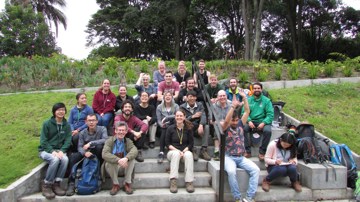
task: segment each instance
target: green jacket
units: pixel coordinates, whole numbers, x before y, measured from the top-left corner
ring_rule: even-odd
[[[267,125],[272,124],[272,123],[274,116],[274,111],[271,100],[262,94],[257,100],[254,95],[248,98],[248,101],[250,109],[250,114],[248,118],[248,122],[250,121],[258,123],[264,123]]]
[[[49,153],[51,153],[55,150],[60,150],[65,153],[67,152],[71,144],[72,135],[71,134],[71,129],[69,124],[64,117],[62,124],[58,125],[56,122],[55,117],[51,117],[50,119],[44,122],[42,128],[40,136],[40,145],[38,148],[39,151],[45,151]]]

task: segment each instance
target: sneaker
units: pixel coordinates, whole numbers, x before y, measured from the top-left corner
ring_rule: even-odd
[[[70,182],[67,189],[66,194],[68,196],[73,196],[75,193],[75,183],[74,182]]]
[[[292,186],[296,192],[301,192],[302,190],[302,186],[301,186],[299,181],[296,181],[292,183]]]
[[[264,161],[264,154],[259,154],[258,157],[260,161]]]
[[[193,193],[195,191],[194,188],[193,183],[191,182],[186,182],[186,191],[189,193]]]
[[[125,194],[131,195],[129,194],[133,194],[133,191],[131,187],[131,184],[125,182],[124,188],[123,186],[125,192],[127,193]]]
[[[211,159],[211,158],[208,153],[206,148],[201,148],[199,157],[207,161],[210,161]]]
[[[60,182],[55,182],[52,187],[54,193],[59,196],[64,196],[66,195],[66,191],[60,187]]]
[[[262,182],[262,189],[266,192],[268,192],[270,188],[270,182],[265,179],[267,178],[264,178]]]
[[[51,199],[55,198],[56,195],[55,194],[52,189],[52,185],[51,184],[47,184],[44,182],[42,182],[42,195],[47,199]]]
[[[163,152],[160,152],[158,156],[158,161],[156,161],[160,164],[163,163],[164,160],[164,156]]]
[[[153,149],[154,147],[155,149],[155,142],[149,142],[149,148]]]
[[[193,152],[192,150],[193,154],[193,159],[194,161],[198,161],[199,157],[197,151],[197,150],[194,146],[193,148]]]
[[[112,189],[110,191],[110,195],[116,195],[120,189],[120,188],[119,184],[113,184]]]
[[[214,162],[215,161],[219,161],[220,159],[220,152],[219,151],[215,151],[213,157]]]
[[[144,160],[144,158],[142,156],[142,151],[140,150],[139,149],[138,154],[136,158],[135,157],[136,161],[141,162],[145,161]]]
[[[251,158],[251,153],[247,152],[245,152],[244,157],[249,158]]]
[[[170,179],[170,192],[173,193],[177,193],[178,189],[177,188],[177,179],[173,178],[174,179]]]
[[[255,202],[255,200],[249,197],[245,197],[247,198],[243,198],[242,201],[243,202]]]

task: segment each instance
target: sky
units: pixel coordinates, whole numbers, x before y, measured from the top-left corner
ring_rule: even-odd
[[[61,25],[59,28],[59,33],[57,39],[56,37],[57,45],[62,49],[62,53],[70,57],[78,60],[85,59],[88,55],[92,49],[85,46],[86,42],[86,38],[87,34],[85,32],[88,22],[91,18],[92,14],[96,13],[99,8],[95,0],[66,0],[67,4],[66,8],[62,10],[65,14],[67,18],[67,27],[66,31]],[[352,7],[360,11],[360,0],[343,0],[343,3]],[[4,10],[5,0],[0,0],[0,10]]]

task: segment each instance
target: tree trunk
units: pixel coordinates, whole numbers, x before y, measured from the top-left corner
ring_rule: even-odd
[[[176,60],[180,60],[180,26],[178,22],[175,22],[175,58]]]
[[[263,8],[264,0],[260,0],[259,2],[256,0],[254,2],[255,24],[255,30],[254,28],[255,35],[254,44],[252,60],[255,61],[259,61],[260,59],[260,54],[261,36],[261,28],[262,12]]]
[[[250,35],[248,15],[248,7],[249,7],[246,1],[248,0],[242,0],[242,15],[244,23],[245,35],[245,46],[244,59],[246,60],[250,60]]]

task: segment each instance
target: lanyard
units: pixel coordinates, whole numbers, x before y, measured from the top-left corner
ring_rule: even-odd
[[[181,135],[180,137],[179,131],[176,127],[177,134],[179,138],[180,142],[181,146],[182,145],[183,135],[183,129],[179,130],[181,131]]]
[[[286,150],[280,149],[280,152],[283,158],[283,161],[287,160],[285,159],[286,155]]]

